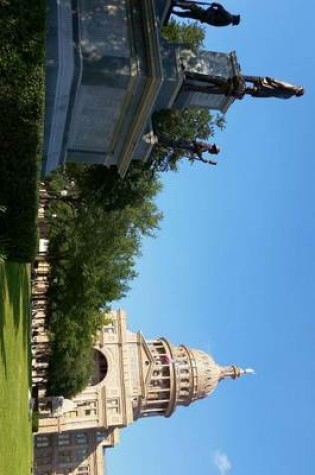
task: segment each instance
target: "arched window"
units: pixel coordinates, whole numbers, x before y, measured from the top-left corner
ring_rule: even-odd
[[[95,349],[93,351],[93,360],[92,373],[89,382],[88,386],[94,386],[98,384],[106,377],[108,369],[108,365],[106,357],[99,351]]]

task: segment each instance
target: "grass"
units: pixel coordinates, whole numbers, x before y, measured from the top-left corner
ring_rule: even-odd
[[[42,144],[44,87],[44,46],[45,4],[44,0],[0,0],[0,125],[0,205],[6,208],[5,213],[0,213],[0,242],[5,244],[3,251],[9,260],[28,262],[34,258],[37,247],[37,197],[38,165],[40,159]]]
[[[30,386],[30,289],[29,268],[27,264],[7,262],[0,264],[0,429],[0,474],[22,475],[31,473],[32,453],[31,419],[28,406],[28,394]]]

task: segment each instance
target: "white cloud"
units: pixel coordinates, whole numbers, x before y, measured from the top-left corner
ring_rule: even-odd
[[[220,475],[227,475],[230,470],[231,470],[232,466],[232,465],[227,455],[219,450],[216,450],[213,456],[213,462],[216,467],[220,473]]]

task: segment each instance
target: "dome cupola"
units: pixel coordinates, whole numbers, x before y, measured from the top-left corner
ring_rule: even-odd
[[[217,364],[211,356],[201,350],[190,349],[183,345],[177,346],[173,346],[164,338],[147,342],[147,347],[150,353],[150,367],[147,373],[145,388],[145,397],[140,398],[134,418],[161,415],[168,417],[172,414],[178,405],[182,405],[186,406],[199,399],[205,398],[215,390],[219,382],[225,379],[235,379],[246,373],[254,373],[251,369],[244,370],[235,366],[221,366]]]

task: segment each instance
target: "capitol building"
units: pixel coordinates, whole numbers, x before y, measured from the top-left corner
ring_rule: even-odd
[[[103,327],[94,343],[94,368],[88,386],[71,400],[63,400],[60,407],[54,407],[51,398],[43,397],[39,399],[39,429],[35,437],[35,454],[34,475],[102,475],[104,471],[104,449],[115,446],[119,440],[119,430],[142,418],[159,416],[170,417],[179,406],[187,406],[210,395],[223,379],[234,379],[252,370],[243,370],[235,366],[220,366],[207,354],[202,351],[189,348],[183,345],[173,346],[165,337],[147,341],[140,332],[134,333],[127,329],[125,312],[119,310],[110,314],[111,323]]]

